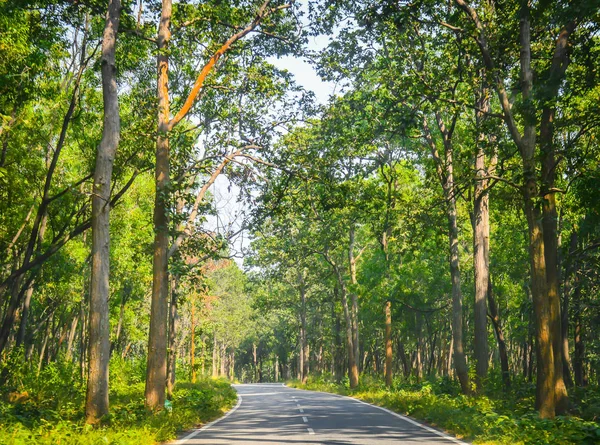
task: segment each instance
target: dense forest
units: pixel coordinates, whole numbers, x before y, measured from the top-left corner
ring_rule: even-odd
[[[236,400],[228,382],[286,382],[300,387],[355,394],[431,422],[480,443],[595,443],[600,440],[600,178],[600,4],[597,0],[545,1],[399,1],[173,0],[0,0],[0,419],[0,443],[78,443],[98,443],[149,443],[173,438],[176,432],[216,416]],[[319,101],[310,87],[278,64],[280,57],[308,62],[336,90],[327,101]]]

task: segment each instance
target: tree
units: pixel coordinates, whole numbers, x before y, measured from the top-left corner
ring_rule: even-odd
[[[113,164],[120,137],[120,124],[115,59],[116,43],[121,11],[121,0],[110,0],[102,42],[102,54],[101,58],[104,113],[104,122],[102,140],[99,146],[94,173],[94,182],[92,202],[92,239],[90,295],[89,346],[88,384],[86,403],[86,421],[93,424],[98,422],[102,417],[108,414],[109,406],[108,381],[110,352],[109,329],[109,290],[110,232],[109,226],[111,183]]]

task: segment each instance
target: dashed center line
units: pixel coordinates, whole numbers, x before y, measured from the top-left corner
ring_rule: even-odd
[[[308,423],[308,421],[307,417],[303,416],[302,418],[304,423]]]
[[[311,428],[307,428],[309,435],[314,435],[315,433],[313,429]]]
[[[298,408],[300,413],[304,413],[304,412],[303,408],[299,407]]]

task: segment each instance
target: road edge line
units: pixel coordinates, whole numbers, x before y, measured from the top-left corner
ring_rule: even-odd
[[[405,415],[400,414],[389,409],[370,403],[364,401],[354,397],[322,391],[307,390],[299,388],[290,387],[286,385],[287,388],[303,391],[314,392],[350,399],[355,401],[378,409],[407,422],[417,426],[425,430],[433,433],[443,438],[451,441],[459,445],[472,445],[444,432],[428,426],[421,423]]]
[[[184,437],[173,442],[170,442],[171,445],[179,445],[183,444],[189,440],[193,438],[201,432],[206,430],[225,419],[239,408],[242,402],[242,397],[238,392],[238,397],[237,404],[230,410],[221,417],[207,424],[200,428],[195,429],[191,433]]]

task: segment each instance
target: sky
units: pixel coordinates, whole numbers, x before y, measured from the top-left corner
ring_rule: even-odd
[[[336,87],[335,83],[323,81],[309,62],[299,57],[291,56],[285,56],[279,58],[273,57],[268,60],[278,68],[289,71],[294,77],[297,83],[307,90],[312,91],[319,104],[326,104],[331,94],[335,94]],[[237,199],[239,190],[235,185],[231,184],[225,176],[220,175],[210,189],[214,198],[218,216],[209,218],[205,224],[206,229],[212,230],[216,228],[230,225],[234,227],[234,231],[240,226],[235,222],[243,208]],[[243,265],[243,258],[241,252],[249,246],[248,233],[243,233],[232,242],[232,252],[237,255],[233,258],[241,268]],[[329,38],[325,36],[310,37],[308,48],[313,51],[321,50],[329,44]]]

